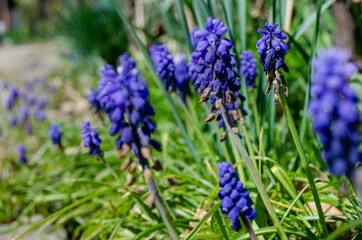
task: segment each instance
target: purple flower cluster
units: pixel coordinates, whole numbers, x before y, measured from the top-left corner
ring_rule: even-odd
[[[232,223],[232,227],[236,232],[241,228],[241,224],[239,218],[242,214],[247,220],[252,220],[256,219],[256,210],[250,206],[254,203],[249,196],[250,193],[248,189],[243,188],[243,183],[239,179],[235,171],[235,170],[230,162],[222,162],[217,165],[219,172],[219,178],[220,176],[219,184],[222,188],[218,194],[219,197],[222,201],[221,206],[221,210],[223,214],[228,216]]]
[[[57,125],[55,122],[51,122],[49,127],[48,128],[48,134],[51,140],[54,145],[59,145],[61,148],[61,139],[63,132],[62,130],[61,132],[61,124]]]
[[[185,96],[191,94],[189,87],[189,83],[188,70],[187,66],[186,57],[178,57],[177,62],[174,61],[174,56],[169,52],[168,48],[165,44],[161,45],[153,44],[149,50],[151,59],[155,67],[157,73],[163,81],[166,90],[170,92],[176,91],[180,96],[185,103],[186,101]]]
[[[317,57],[313,60],[314,70],[312,78],[312,93],[313,97],[309,104],[309,111],[313,119],[313,127],[317,134],[324,148],[324,158],[328,164],[330,172],[337,175],[341,175],[346,174],[348,177],[356,165],[362,158],[362,154],[359,147],[361,136],[358,128],[362,125],[359,112],[357,106],[359,100],[348,80],[350,76],[358,71],[357,65],[349,61],[350,57],[350,53],[346,50],[338,48],[325,49],[320,51]]]
[[[9,119],[9,125],[14,128],[17,124],[21,124],[27,132],[31,132],[31,118],[36,119],[41,121],[45,120],[46,114],[45,109],[47,102],[47,97],[45,93],[49,92],[48,88],[52,86],[47,86],[45,78],[40,83],[37,77],[32,80],[34,81],[23,81],[25,87],[21,88],[15,85],[9,85],[5,82],[7,86],[5,89],[7,92],[7,96],[5,104],[7,109],[11,112]]]
[[[260,56],[259,60],[263,65],[263,69],[266,73],[266,78],[267,88],[265,92],[266,94],[270,91],[272,86],[275,93],[274,97],[276,102],[277,102],[279,91],[279,84],[282,83],[286,95],[288,95],[288,89],[285,80],[284,75],[278,70],[281,68],[288,73],[289,71],[288,67],[284,62],[284,56],[289,50],[287,45],[282,41],[289,37],[281,30],[275,31],[279,25],[278,22],[272,25],[266,22],[264,26],[266,31],[262,29],[258,29],[258,33],[265,35],[260,39],[256,42],[257,51]]]
[[[25,164],[27,163],[26,150],[26,149],[25,145],[21,144],[18,147],[18,158],[21,163]]]
[[[154,115],[154,111],[149,101],[150,95],[145,81],[142,79],[135,62],[126,52],[124,55],[120,56],[120,65],[115,72],[112,66],[106,64],[100,72],[102,77],[98,83],[99,88],[98,93],[96,98],[102,108],[108,115],[111,121],[110,135],[119,135],[116,141],[116,146],[122,150],[121,155],[128,154],[132,144],[136,139],[134,138],[137,133],[142,146],[149,149],[150,145],[159,150],[160,150],[160,144],[151,138],[151,133],[155,131],[156,126],[150,117]]]
[[[233,121],[238,121],[239,117],[236,110],[240,107],[240,102],[237,100],[245,101],[244,97],[239,92],[241,84],[237,79],[238,75],[235,69],[237,63],[235,59],[235,54],[231,52],[233,45],[230,40],[226,38],[222,38],[222,35],[226,33],[227,29],[224,24],[220,19],[213,19],[209,17],[205,25],[205,30],[195,30],[192,36],[197,43],[195,51],[191,54],[192,58],[190,65],[190,70],[191,80],[195,88],[201,97],[199,102],[203,102],[209,99],[212,105],[211,113],[205,121],[207,122],[213,120],[222,104],[226,104],[226,108],[233,117]],[[219,121],[219,127],[222,127],[224,123],[220,114],[217,118]],[[245,109],[242,113],[246,114]]]
[[[250,51],[243,51],[241,55],[240,54],[241,64],[240,75],[243,75],[245,78],[247,88],[251,89],[251,90],[256,87],[255,79],[258,74],[256,62],[257,61],[254,57],[253,53]]]
[[[81,131],[83,142],[83,146],[89,148],[89,152],[88,153],[95,156],[96,157],[100,156],[102,157],[103,156],[103,152],[100,147],[100,145],[102,142],[102,141],[99,137],[99,133],[95,131],[99,127],[95,126],[91,127],[90,122],[91,121],[87,121],[81,126],[82,132]]]

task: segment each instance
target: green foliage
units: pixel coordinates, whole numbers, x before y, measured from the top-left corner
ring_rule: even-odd
[[[118,56],[128,49],[128,41],[125,32],[124,24],[118,16],[114,9],[107,5],[71,4],[67,4],[63,8],[63,10],[56,14],[55,20],[57,29],[75,51],[85,55],[94,54],[101,56],[106,62],[115,66],[118,61]]]

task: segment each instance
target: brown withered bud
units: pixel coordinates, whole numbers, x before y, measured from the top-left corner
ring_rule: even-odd
[[[286,86],[284,86],[284,91],[286,95],[287,98],[288,96],[288,87]]]
[[[273,82],[273,89],[275,93],[279,93],[279,88],[278,83],[275,79]]]
[[[234,134],[239,134],[239,128],[237,127],[232,127],[231,129]]]
[[[265,90],[265,94],[268,94],[269,93],[271,89],[271,86],[270,83],[267,87],[266,92]]]
[[[269,74],[267,72],[265,82],[267,86],[269,82]]]
[[[227,104],[229,105],[231,103],[232,99],[232,98],[229,92],[227,90],[225,94]]]
[[[133,173],[134,173],[137,167],[137,163],[136,162],[132,162],[130,166],[129,172],[132,174]]]
[[[145,169],[144,172],[143,172],[146,183],[148,183],[148,184],[152,182],[153,176],[152,178],[152,173],[150,169]]]
[[[152,207],[154,205],[155,199],[153,195],[151,195],[147,197],[145,201],[145,203],[146,203],[148,207]]]
[[[126,158],[122,164],[120,168],[121,171],[123,171],[127,169],[130,165],[132,163],[132,159],[130,158]]]
[[[214,103],[211,107],[210,112],[212,112],[218,109],[216,107]]]
[[[122,146],[121,153],[120,151],[119,158],[121,158],[127,155],[130,151],[131,147],[127,144],[123,143]]]
[[[276,69],[275,74],[276,78],[279,80],[281,80],[280,72],[277,70]]]
[[[247,124],[246,123],[245,119],[243,118],[241,118],[240,123],[243,125]]]
[[[151,149],[148,147],[142,147],[141,149],[141,153],[143,157],[147,159],[150,158],[151,158],[152,154],[151,156]]]
[[[236,110],[233,110],[232,113],[232,117],[234,121],[239,121],[240,118]]]
[[[277,103],[278,101],[278,94],[274,94],[274,102]]]
[[[212,89],[209,87],[208,87],[202,92],[199,102],[200,103],[204,102],[207,98],[209,94]]]
[[[226,140],[227,134],[226,132],[223,132],[220,137],[220,142],[222,142]]]
[[[154,171],[159,171],[163,169],[161,163],[158,158],[154,158],[153,160],[154,166],[153,164],[152,169],[156,170]]]
[[[215,114],[211,113],[204,121],[206,123],[213,121],[215,118],[216,117]]]
[[[171,186],[176,184],[180,182],[179,181],[177,178],[171,177],[173,178],[168,178],[167,180],[167,184]]]
[[[136,176],[134,176],[130,178],[126,180],[126,181],[124,185],[125,189],[126,188],[132,185],[136,180],[137,179]]]
[[[222,99],[218,99],[217,101],[216,99],[215,105],[216,109],[220,109],[220,108],[222,104]]]

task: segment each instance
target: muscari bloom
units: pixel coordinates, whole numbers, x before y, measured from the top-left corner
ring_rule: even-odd
[[[17,124],[17,120],[15,115],[13,114],[12,113],[9,117],[9,124],[11,127],[15,127]]]
[[[115,145],[122,150],[121,156],[126,155],[138,138],[139,138],[141,146],[146,152],[150,152],[150,146],[153,146],[155,149],[160,150],[160,144],[151,138],[151,133],[155,131],[156,125],[150,117],[154,115],[154,110],[149,101],[150,95],[146,83],[141,77],[139,71],[136,67],[135,61],[125,53],[120,58],[120,65],[117,69],[117,73],[111,65],[105,65],[101,71],[101,78],[98,83],[99,89],[99,93],[98,97],[101,106],[108,115],[111,121],[110,135],[119,135]]]
[[[26,147],[22,144],[21,143],[18,147],[18,158],[20,162],[24,164],[27,163],[26,151]]]
[[[103,152],[100,147],[100,145],[102,142],[102,141],[99,137],[99,133],[95,131],[99,127],[95,126],[91,127],[90,122],[91,121],[87,121],[81,126],[82,132],[81,131],[83,142],[83,146],[89,148],[89,149],[88,153],[95,156],[96,157],[103,156]]]
[[[99,89],[95,88],[91,88],[91,91],[87,96],[88,101],[90,105],[90,109],[94,109],[97,114],[101,114],[102,110],[102,108],[98,99]]]
[[[252,220],[256,219],[256,210],[250,206],[254,203],[249,196],[250,193],[248,189],[243,188],[243,183],[239,179],[235,171],[235,170],[230,162],[222,162],[217,165],[219,172],[220,181],[219,179],[219,185],[222,189],[219,191],[218,195],[222,202],[220,207],[223,214],[228,216],[232,223],[232,227],[236,232],[241,228],[241,224],[239,218],[243,214],[247,220]]]
[[[18,118],[18,123],[22,124],[23,123],[29,118],[29,110],[28,106],[25,105],[21,106],[21,107],[19,111]]]
[[[245,78],[247,88],[248,88],[251,90],[256,87],[255,79],[258,74],[256,62],[257,61],[254,57],[253,53],[250,51],[243,51],[241,55],[240,54],[241,64],[240,75],[243,75]]]
[[[57,125],[55,122],[51,122],[49,127],[48,128],[48,134],[51,140],[54,145],[58,145],[61,146],[61,139],[63,132],[62,130],[61,132],[61,124]]]
[[[9,93],[8,97],[6,101],[6,107],[11,111],[13,109],[14,105],[17,100],[19,96],[19,92],[18,88],[14,85],[11,85],[9,88]]]
[[[240,102],[237,100],[245,101],[244,97],[239,92],[241,84],[237,79],[238,75],[235,69],[237,63],[235,59],[235,54],[231,53],[233,46],[230,40],[222,37],[228,30],[220,19],[213,19],[209,17],[205,25],[205,30],[199,30],[194,32],[194,37],[199,39],[195,51],[191,54],[192,59],[190,65],[191,80],[195,88],[201,97],[199,102],[203,102],[209,99],[211,104],[212,104],[211,113],[204,122],[212,121],[215,117],[222,104],[226,104],[226,109],[232,117],[234,122],[238,121],[240,117],[238,115],[236,109],[240,108]],[[221,114],[216,117],[219,122],[219,127],[223,127],[224,123]],[[243,115],[247,114],[245,110],[243,110]]]
[[[151,59],[155,67],[157,73],[163,81],[165,88],[168,92],[177,92],[185,103],[185,96],[191,93],[189,87],[189,80],[186,60],[186,56],[183,60],[182,57],[178,59],[177,63],[175,63],[173,55],[169,52],[168,48],[165,44],[161,45],[153,44],[149,50]]]
[[[258,33],[265,35],[257,41],[256,46],[258,50],[258,54],[260,55],[259,62],[263,64],[263,69],[266,73],[266,80],[267,88],[265,94],[269,93],[273,85],[274,94],[274,101],[277,102],[278,100],[279,88],[279,84],[282,84],[285,92],[288,97],[288,90],[284,75],[278,70],[281,68],[286,72],[290,72],[287,66],[284,62],[284,56],[289,50],[287,44],[280,40],[287,39],[288,35],[284,34],[282,30],[275,31],[279,25],[278,22],[272,25],[266,22],[264,26],[266,30],[260,29],[259,28]]]
[[[362,160],[362,154],[359,147],[361,136],[359,129],[361,125],[361,120],[357,105],[359,100],[348,80],[350,76],[357,72],[358,68],[356,64],[348,61],[352,55],[345,49],[335,48],[321,50],[318,55],[313,61],[314,69],[311,89],[313,98],[309,101],[309,110],[310,114],[313,118],[313,127],[317,134],[324,150],[323,156],[329,167],[330,172],[337,175],[341,175],[345,174],[349,177],[356,164]]]

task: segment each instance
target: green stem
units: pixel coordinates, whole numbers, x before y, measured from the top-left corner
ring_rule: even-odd
[[[141,41],[137,35],[135,30],[130,22],[127,18],[123,10],[117,0],[110,0],[113,6],[125,24],[129,31],[142,53],[148,68],[152,77],[160,91],[162,92],[168,102],[177,124],[180,129],[181,133],[187,144],[194,158],[198,159],[199,161],[200,157],[197,153],[194,145],[190,139],[183,123],[178,113],[175,105],[173,101],[168,93],[165,89],[163,82],[157,74],[152,62],[150,58],[147,50],[145,46]]]
[[[279,91],[279,97],[281,106],[285,115],[286,115],[287,122],[290,130],[297,149],[299,155],[306,173],[314,199],[319,217],[320,222],[323,229],[323,233],[324,239],[327,235],[327,228],[320,200],[312,174],[310,170],[309,164],[304,151],[299,135],[295,126],[293,118],[286,100],[285,94],[283,90]],[[282,86],[278,86],[280,87],[278,88],[283,89]]]
[[[183,4],[181,0],[176,0],[176,6],[177,12],[179,19],[180,24],[183,32],[189,53],[193,52],[193,49],[189,35],[189,33],[186,19],[185,14],[183,8]]]
[[[256,99],[253,92],[252,91],[250,92],[252,100],[252,105],[254,117],[255,124],[257,132],[257,139],[260,135],[261,129],[260,124],[259,113],[258,115],[257,104]]]
[[[259,177],[257,172],[250,158],[240,139],[237,135],[233,133],[231,129],[233,125],[231,118],[223,102],[220,109],[223,118],[228,130],[228,135],[238,148],[239,152],[243,158],[257,188],[261,197],[270,216],[275,225],[282,240],[288,240],[287,236],[283,229],[278,217],[275,212],[261,180]]]
[[[258,240],[257,236],[256,236],[254,231],[250,224],[250,223],[247,218],[246,218],[244,214],[241,214],[241,218],[245,227],[249,234],[251,239],[254,240]]]

